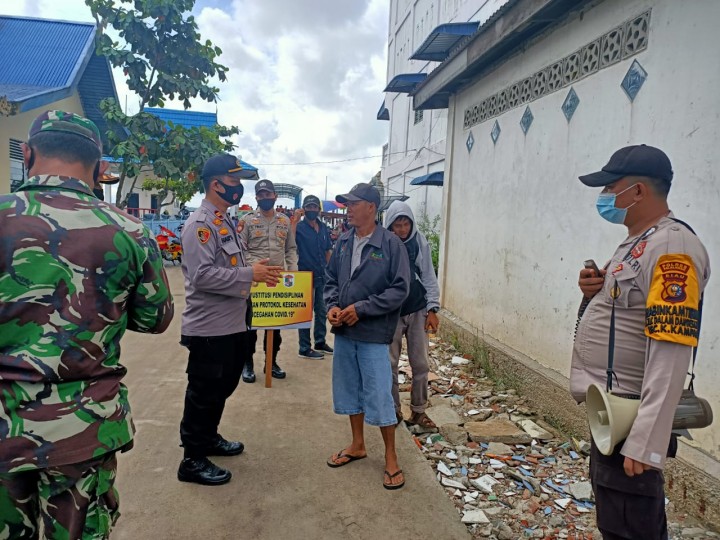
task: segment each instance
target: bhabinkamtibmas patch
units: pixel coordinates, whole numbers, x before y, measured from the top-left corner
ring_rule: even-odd
[[[691,257],[685,254],[666,254],[659,258],[654,271],[646,305],[646,323],[645,334],[653,339],[678,343],[690,346],[697,346],[699,319],[699,285],[695,268]]]

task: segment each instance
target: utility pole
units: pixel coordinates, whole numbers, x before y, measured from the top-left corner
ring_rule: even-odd
[[[324,200],[329,200],[327,199],[328,195],[327,193],[328,183],[328,178],[326,174],[325,181],[325,195]]]

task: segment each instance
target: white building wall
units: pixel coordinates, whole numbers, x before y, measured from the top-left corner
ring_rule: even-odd
[[[626,235],[626,229],[601,220],[594,208],[598,191],[583,186],[576,177],[602,168],[613,151],[628,144],[647,143],[667,151],[676,175],[669,202],[677,217],[690,223],[708,248],[715,273],[706,292],[696,389],[720,411],[720,373],[715,352],[720,343],[720,241],[717,213],[720,201],[718,142],[720,138],[720,64],[714,57],[720,43],[716,22],[720,20],[720,2],[705,0],[678,2],[674,0],[607,0],[511,59],[451,100],[448,148],[452,148],[445,180],[445,223],[441,269],[443,305],[482,332],[568,376],[574,327],[581,294],[576,284],[583,260],[591,258],[603,265]],[[569,86],[528,104],[535,118],[526,136],[519,126],[525,104],[465,130],[463,124],[465,109],[569,54],[624,21],[652,7],[649,42],[647,50],[572,84],[581,101],[569,124],[561,110]],[[648,78],[632,103],[619,85],[634,59],[648,72]],[[720,421],[710,428],[693,433],[701,449],[720,459]],[[496,118],[502,130],[496,145],[489,136]],[[466,142],[471,131],[476,142],[468,152]]]
[[[425,212],[431,217],[441,214],[443,188],[435,186],[409,186],[413,178],[444,169],[445,140],[447,132],[447,110],[424,111],[422,121],[415,125],[411,98],[406,94],[388,93],[386,97],[386,106],[390,112],[389,141],[389,153],[387,162],[382,169],[382,180],[389,195],[406,195],[410,197],[407,201],[417,216]],[[436,62],[408,60],[435,27],[446,22],[484,21],[508,0],[390,0],[390,22],[388,40],[388,55],[387,78],[389,82],[396,74],[429,72],[437,66]]]

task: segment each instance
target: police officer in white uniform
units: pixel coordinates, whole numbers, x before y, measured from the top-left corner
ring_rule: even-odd
[[[201,172],[205,195],[200,207],[186,221],[182,234],[184,254],[182,264],[186,293],[186,305],[182,318],[181,343],[189,349],[188,382],[180,431],[184,454],[178,473],[178,480],[208,485],[221,485],[231,480],[231,473],[208,460],[207,456],[231,456],[243,453],[244,443],[225,440],[217,431],[226,400],[236,388],[249,350],[249,322],[248,301],[252,281],[277,284],[282,267],[268,265],[268,260],[260,260],[248,267],[246,252],[237,229],[227,215],[228,208],[239,203],[243,193],[242,178],[248,175],[237,158],[226,153],[209,158]]]
[[[256,198],[258,205],[257,210],[244,216],[241,228],[241,237],[248,247],[248,259],[251,264],[259,260],[268,259],[270,264],[280,266],[289,271],[298,271],[298,256],[294,232],[290,220],[286,215],[275,210],[277,195],[273,184],[270,180],[264,179],[257,182],[255,186]],[[287,375],[276,362],[282,339],[279,330],[271,330],[274,332],[272,358],[272,377],[278,379],[284,379]],[[253,383],[256,378],[254,373],[252,355],[245,364],[242,376],[243,381],[247,383]],[[251,334],[251,349],[254,354],[257,338],[257,331],[253,330]],[[267,340],[269,331],[265,331],[264,350],[266,350]]]
[[[661,150],[644,144],[619,149],[601,171],[579,178],[586,186],[602,188],[596,205],[600,215],[610,222],[627,227],[628,235],[599,275],[592,269],[581,270],[579,284],[587,305],[579,324],[573,352],[570,383],[573,396],[578,402],[584,401],[589,384],[596,383],[606,387],[609,365],[609,349],[613,351],[613,394],[640,400],[638,414],[626,439],[618,444],[611,456],[601,455],[593,440],[590,473],[596,500],[598,527],[605,540],[659,540],[667,538],[663,469],[676,444],[671,435],[674,414],[680,398],[694,347],[698,344],[699,302],[710,274],[709,257],[701,241],[686,224],[674,218],[666,200],[674,177],[670,160]]]

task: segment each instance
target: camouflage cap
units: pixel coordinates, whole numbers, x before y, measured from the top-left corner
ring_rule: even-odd
[[[102,150],[102,142],[100,133],[98,128],[92,121],[74,113],[71,113],[59,110],[49,110],[39,115],[33,122],[28,133],[28,139],[41,132],[58,132],[71,133],[85,138],[93,142]]]

